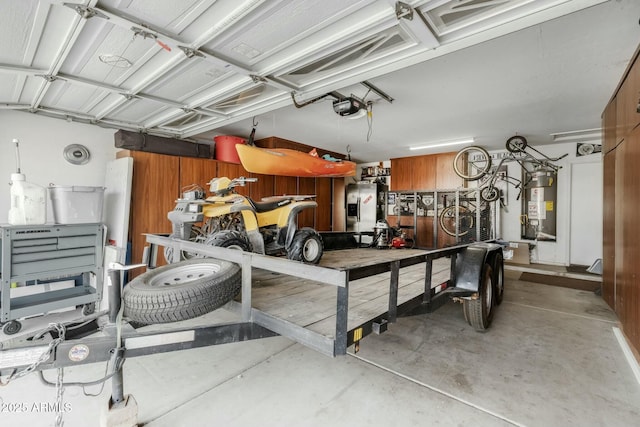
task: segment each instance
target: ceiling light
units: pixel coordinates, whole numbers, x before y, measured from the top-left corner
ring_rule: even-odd
[[[435,142],[436,143],[409,147],[410,150],[417,150],[435,148],[449,146],[474,143],[475,139],[473,138],[467,138],[465,139],[449,141]]]
[[[590,129],[575,131],[556,133],[550,134],[553,138],[553,142],[575,142],[596,141],[600,141],[602,138],[602,128],[596,128],[594,129]]]

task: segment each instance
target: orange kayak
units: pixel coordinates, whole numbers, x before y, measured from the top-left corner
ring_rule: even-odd
[[[241,144],[236,144],[236,148],[243,167],[247,171],[260,174],[305,177],[336,177],[355,176],[356,170],[356,163],[349,161],[329,161],[304,152],[290,149],[267,149]]]

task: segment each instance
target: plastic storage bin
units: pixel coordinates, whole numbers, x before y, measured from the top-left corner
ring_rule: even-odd
[[[105,187],[71,186],[59,186],[53,185],[48,188],[52,204],[54,223],[59,224],[99,223],[102,219],[104,193]]]
[[[232,163],[241,164],[240,159],[235,148],[236,144],[244,144],[246,143],[245,139],[235,136],[224,135],[220,136],[214,136],[215,146],[215,156],[216,160],[219,160]]]

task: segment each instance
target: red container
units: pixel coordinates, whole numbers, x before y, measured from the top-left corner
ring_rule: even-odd
[[[215,156],[216,160],[218,160],[233,163],[240,164],[240,160],[235,147],[236,144],[246,144],[246,140],[242,138],[235,136],[224,135],[214,136],[215,146]]]

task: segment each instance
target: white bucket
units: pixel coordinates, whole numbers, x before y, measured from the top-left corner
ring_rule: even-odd
[[[52,210],[55,224],[99,223],[102,221],[103,203],[105,187],[71,186],[60,186],[52,185],[48,188],[52,204]]]
[[[11,200],[11,207],[8,214],[8,223],[14,225],[40,225],[46,223],[46,189],[38,185],[26,182],[24,174],[16,173],[11,174],[11,188],[10,192]]]

